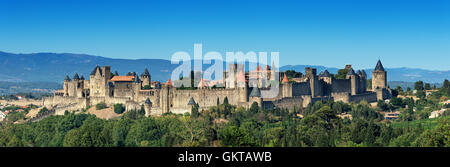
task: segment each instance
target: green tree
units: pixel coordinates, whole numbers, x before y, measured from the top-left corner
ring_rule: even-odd
[[[416,81],[414,85],[414,89],[418,91],[423,90],[424,90],[424,85],[423,81],[419,81],[421,80],[417,81]]]
[[[152,89],[151,85],[146,85],[141,89],[146,90]]]
[[[425,91],[421,90],[418,90],[415,95],[416,95],[417,98],[424,99],[426,96]]]
[[[118,104],[114,104],[114,112],[118,114],[122,114],[125,110],[125,106],[124,108],[123,105],[120,103],[116,103]]]
[[[414,142],[416,146],[423,147],[449,147],[450,145],[450,123],[449,119],[443,119],[445,120],[441,120],[435,128],[430,130],[427,130],[418,137],[415,142]]]
[[[349,70],[347,69],[339,69],[337,74],[335,76],[336,79],[345,79],[347,74]]]
[[[257,102],[253,102],[250,108],[250,112],[253,113],[258,113],[259,111],[259,107]]]
[[[430,83],[425,83],[424,88],[426,90],[431,90],[431,86]]]
[[[218,133],[218,137],[224,146],[239,147],[253,146],[257,146],[257,145],[253,136],[249,135],[248,131],[243,130],[236,126],[226,126],[225,128],[221,129]]]
[[[125,107],[123,107],[123,105],[119,103],[115,104],[114,105],[114,112],[117,114],[121,114],[125,111]]]
[[[43,109],[40,109],[38,113],[40,114],[43,113],[47,112],[49,110],[45,107],[41,108]]]
[[[107,107],[106,103],[102,102],[101,102],[97,104],[96,105],[96,109],[99,110],[106,108],[107,108]]]

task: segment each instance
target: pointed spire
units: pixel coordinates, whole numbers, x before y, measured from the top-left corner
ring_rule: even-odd
[[[245,82],[246,78],[245,80],[245,75],[243,71],[244,70],[240,70],[240,71],[237,77],[237,81],[238,83],[241,82]]]
[[[152,103],[148,97],[145,101],[145,104],[150,104],[151,106]]]
[[[255,86],[250,94],[250,97],[261,97],[261,93],[258,87],[256,86]]]
[[[203,88],[207,86],[203,78],[201,78],[201,79],[198,86],[196,87],[200,88]]]
[[[100,73],[101,76],[102,74],[101,68],[97,65],[94,69],[90,74],[91,75],[95,75],[97,71],[97,69]]]
[[[136,74],[134,79],[136,79],[133,81],[138,82],[140,81],[138,74],[137,76]]]
[[[327,71],[329,70],[325,70],[323,74],[324,77],[330,77],[331,76],[329,72]]]
[[[282,81],[282,83],[289,83],[289,81],[287,77],[286,73],[284,73],[284,77]]]
[[[161,89],[161,83],[159,81],[155,83],[155,89]]]
[[[359,69],[357,72],[358,75],[362,75],[362,73]]]
[[[77,73],[76,72],[73,78],[73,80],[79,80],[80,79]]]
[[[144,71],[141,75],[141,77],[144,76],[150,76],[150,74],[147,68],[146,67]]]
[[[362,70],[361,72],[363,77],[367,77],[367,72],[366,74],[365,70]]]
[[[356,75],[353,69],[354,68],[350,68],[347,74],[348,75]]]
[[[80,78],[80,80],[85,80],[84,76],[82,75]]]
[[[379,59],[375,68],[375,71],[385,71],[383,66],[380,60],[381,59]]]
[[[67,74],[64,80],[65,81],[71,81],[71,80]]]
[[[188,105],[195,105],[196,103],[194,99],[192,98],[194,97],[191,97],[188,102]]]
[[[113,75],[115,76],[119,76],[118,71],[116,70]]]

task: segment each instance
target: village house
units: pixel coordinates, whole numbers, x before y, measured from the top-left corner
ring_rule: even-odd
[[[396,112],[386,112],[384,113],[384,117],[386,120],[390,120],[397,119],[399,118],[400,112],[398,111],[394,111]]]

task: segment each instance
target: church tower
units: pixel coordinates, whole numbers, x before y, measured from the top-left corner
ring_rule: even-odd
[[[377,89],[387,88],[387,74],[380,60],[378,60],[377,64],[373,72],[372,73],[372,91],[376,90]]]

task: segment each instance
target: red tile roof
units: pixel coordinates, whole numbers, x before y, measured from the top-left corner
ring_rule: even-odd
[[[113,81],[134,81],[135,76],[115,76],[110,80]]]
[[[289,83],[289,81],[286,74],[284,74],[284,79],[283,77],[282,83]]]
[[[172,82],[170,78],[169,78],[167,82],[166,81],[166,85],[172,86]]]

